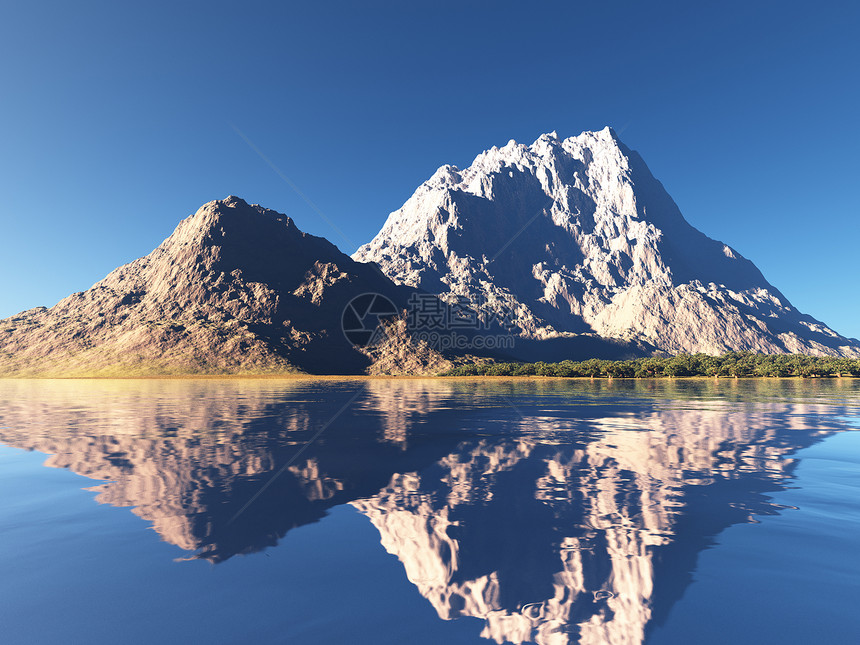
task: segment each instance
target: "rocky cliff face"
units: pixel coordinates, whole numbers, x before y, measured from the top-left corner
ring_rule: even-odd
[[[483,152],[465,171],[449,165],[441,167],[399,210],[391,214],[379,234],[353,256],[357,260],[377,263],[394,281],[441,294],[458,294],[510,313],[522,337],[539,339],[587,334],[642,343],[671,353],[686,352],[721,353],[728,350],[860,356],[860,342],[839,335],[822,323],[797,311],[751,262],[725,244],[711,239],[692,227],[637,153],[626,148],[610,128],[560,140],[555,133],[543,135],[529,147],[510,140],[506,146]]]
[[[348,342],[341,330],[341,315],[350,298],[366,292],[383,293],[397,304],[404,304],[408,291],[394,285],[374,267],[354,262],[325,239],[302,233],[289,217],[233,197],[205,204],[195,214],[181,222],[172,235],[150,254],[119,268],[85,292],[73,294],[49,309],[35,308],[0,322],[0,375],[72,375],[282,372],[296,371],[354,373],[363,371],[372,361]]]

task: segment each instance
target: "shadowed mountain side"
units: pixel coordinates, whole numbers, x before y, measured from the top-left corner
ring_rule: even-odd
[[[108,375],[289,372],[299,370],[315,373],[363,373],[372,360],[349,343],[341,331],[341,315],[352,298],[366,292],[381,293],[403,309],[412,290],[394,285],[373,266],[355,262],[324,239],[301,232],[289,217],[233,197],[208,203],[178,225],[174,233],[149,255],[118,268],[87,291],[68,296],[51,308],[34,308],[0,322],[0,375]],[[429,351],[414,344],[410,348],[415,356]],[[413,371],[420,372],[421,361],[416,359]]]
[[[709,237],[689,224],[661,182],[655,178],[639,153],[628,148],[616,136],[615,140],[619,150],[628,163],[630,175],[636,178],[634,187],[638,208],[659,230],[667,232],[659,241],[660,252],[666,264],[670,266],[676,283],[691,283],[697,280],[703,284],[715,283],[735,292],[764,288],[779,301],[787,303],[787,298],[765,279],[764,275],[752,262],[724,244]]]
[[[46,463],[99,480],[97,501],[128,508],[151,524],[163,539],[214,563],[275,545],[294,527],[321,520],[332,506],[350,502],[378,528],[383,547],[402,561],[406,576],[443,619],[471,616],[484,620],[483,636],[499,643],[642,643],[652,621],[662,618],[689,583],[698,555],[726,526],[778,511],[767,494],[784,488],[794,469],[790,454],[844,428],[844,392],[857,392],[853,383],[822,383],[799,389],[796,383],[747,382],[625,383],[411,381],[383,380],[364,383],[293,381],[0,381],[0,442],[51,454]],[[234,521],[230,520],[283,468],[283,473]],[[289,460],[324,426],[325,430],[293,464]],[[791,391],[802,394],[796,403],[781,402]],[[332,423],[332,414],[353,401]]]

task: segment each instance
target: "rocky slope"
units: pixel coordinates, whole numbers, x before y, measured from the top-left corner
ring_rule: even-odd
[[[844,337],[794,308],[751,262],[725,244],[711,239],[692,227],[637,153],[625,147],[610,128],[560,140],[555,133],[543,135],[530,146],[510,141],[506,146],[485,151],[465,171],[449,165],[441,167],[399,210],[391,214],[379,234],[353,256],[357,260],[377,263],[396,282],[440,294],[457,294],[510,313],[521,336],[534,340],[588,334],[638,343],[670,352],[721,353],[728,350],[860,356],[860,342]]]
[[[349,343],[341,331],[341,314],[352,297],[367,292],[382,293],[403,307],[410,290],[395,286],[374,267],[354,262],[325,239],[302,233],[289,217],[231,196],[224,200],[210,202],[179,224],[174,233],[149,255],[118,268],[85,292],[75,293],[50,308],[36,308],[0,321],[0,375],[76,375],[286,372],[301,370],[317,373],[358,373],[366,369],[372,360]],[[411,346],[414,372],[441,360],[425,347]]]

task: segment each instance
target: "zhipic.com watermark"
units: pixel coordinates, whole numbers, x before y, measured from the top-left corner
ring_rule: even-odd
[[[399,309],[390,298],[378,293],[365,293],[352,299],[345,307],[342,316],[342,329],[347,340],[357,347],[370,347],[385,340],[393,322],[404,321],[406,331],[413,340],[425,343],[436,351],[455,350],[466,351],[475,350],[512,349],[515,341],[514,328],[510,314],[495,304],[492,308],[484,302],[476,302],[464,296],[448,295],[444,297],[431,294],[414,293],[408,300],[404,309]]]
[[[439,351],[452,350],[512,349],[514,345],[514,336],[509,334],[504,335],[484,334],[468,335],[454,331],[441,333],[435,332],[422,331],[414,334],[413,339],[422,342]]]

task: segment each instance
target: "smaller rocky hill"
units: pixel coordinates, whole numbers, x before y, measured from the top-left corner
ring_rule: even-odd
[[[413,290],[395,285],[371,265],[353,261],[327,240],[301,232],[289,217],[231,196],[224,200],[210,202],[179,224],[174,233],[150,254],[118,268],[87,291],[72,294],[50,308],[38,307],[0,321],[0,376],[109,376],[113,375],[283,373],[302,371],[314,373],[363,373],[377,359],[352,346],[341,331],[342,310],[353,297],[366,292],[381,293],[402,307]],[[415,345],[413,368],[420,372],[421,365],[440,364],[438,355],[419,356],[429,349]]]

